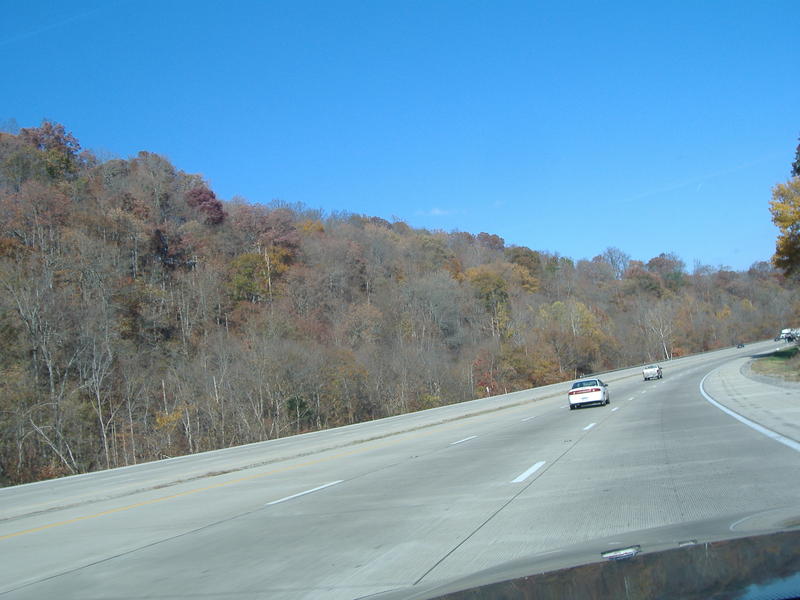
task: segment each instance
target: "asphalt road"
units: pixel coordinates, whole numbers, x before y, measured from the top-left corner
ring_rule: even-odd
[[[663,363],[664,380],[643,382],[638,368],[602,375],[612,393],[610,406],[568,411],[564,384],[312,434],[109,471],[0,490],[0,594],[12,598],[356,598],[405,586],[448,580],[519,559],[602,538],[609,546],[630,539],[630,532],[679,525],[677,534],[692,538],[694,522],[725,516],[732,520],[752,512],[796,504],[800,494],[800,452],[744,424],[708,401],[699,388],[704,378],[756,352],[776,347],[768,342]],[[737,370],[715,388],[714,397],[723,404]],[[739,411],[748,403],[739,396]]]

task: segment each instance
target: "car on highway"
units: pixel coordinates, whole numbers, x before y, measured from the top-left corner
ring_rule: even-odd
[[[661,367],[657,365],[650,365],[643,368],[643,379],[646,381],[653,379],[662,379],[663,375]]]
[[[608,385],[598,378],[593,378],[574,382],[568,394],[569,406],[571,410],[587,405],[606,405],[610,403],[610,394],[608,390]]]

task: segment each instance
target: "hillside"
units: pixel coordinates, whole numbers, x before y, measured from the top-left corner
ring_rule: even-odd
[[[346,213],[327,215],[304,207],[219,200],[200,175],[185,174],[156,153],[142,152],[130,159],[100,162],[60,125],[47,122],[16,135],[0,134],[0,416],[0,481],[18,483],[267,439],[382,417],[563,380],[587,373],[769,337],[800,314],[797,292],[768,263],[757,263],[745,273],[697,265],[690,273],[678,258],[667,252],[642,263],[613,247],[591,260],[575,260],[556,254],[506,244],[497,234],[418,230],[402,222]]]

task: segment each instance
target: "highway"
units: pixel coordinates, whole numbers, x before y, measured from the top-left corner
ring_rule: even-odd
[[[567,407],[567,383],[352,426],[202,454],[0,490],[0,596],[12,598],[187,598],[354,599],[398,588],[449,580],[524,558],[602,539],[607,547],[636,540],[629,533],[678,525],[675,536],[699,537],[694,522],[722,517],[734,523],[755,511],[796,505],[800,496],[800,445],[795,449],[797,424],[777,411],[731,389],[747,356],[776,348],[777,343],[765,342],[665,362],[663,380],[643,382],[640,367],[600,375],[610,385],[611,405],[570,411]],[[716,406],[706,396],[741,414],[749,412],[784,439],[769,437]],[[800,408],[796,392],[785,392],[793,407]]]

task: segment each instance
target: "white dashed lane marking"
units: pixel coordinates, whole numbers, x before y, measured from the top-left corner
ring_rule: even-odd
[[[513,483],[519,483],[524,481],[543,466],[545,465],[545,461],[539,461],[533,465],[528,469],[522,473],[511,482]]]
[[[267,506],[274,505],[306,495],[338,484],[343,482],[343,480],[338,480],[333,482],[319,486],[315,488],[308,490],[267,503]]]
[[[476,438],[479,436],[474,435],[463,439],[450,443],[450,445],[456,445]]]

